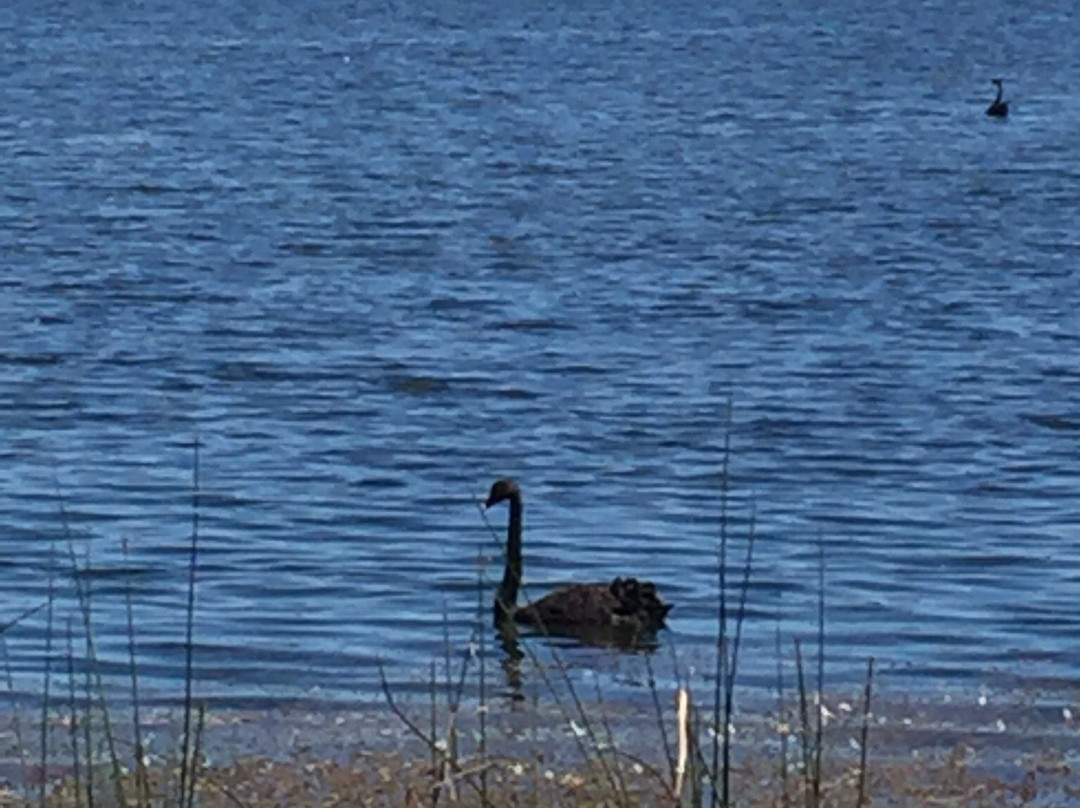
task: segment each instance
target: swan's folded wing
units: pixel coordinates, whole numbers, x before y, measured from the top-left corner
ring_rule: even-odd
[[[577,625],[610,625],[612,616],[620,606],[620,602],[614,597],[607,584],[579,584],[559,588],[532,604],[518,609],[515,616],[519,622],[535,625],[541,628],[558,628]]]

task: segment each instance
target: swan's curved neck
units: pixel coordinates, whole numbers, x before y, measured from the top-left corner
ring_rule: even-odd
[[[503,578],[496,595],[495,608],[495,618],[497,623],[511,616],[515,609],[522,576],[522,520],[523,508],[520,496],[516,495],[509,499],[509,519],[506,550],[506,564]]]
[[[1001,103],[1003,96],[1003,86],[999,83],[997,86],[997,94],[994,103],[995,106]]]

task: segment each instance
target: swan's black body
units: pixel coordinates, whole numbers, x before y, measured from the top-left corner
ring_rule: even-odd
[[[997,94],[995,99],[987,109],[986,114],[991,117],[1004,118],[1008,117],[1009,106],[1008,102],[1003,101],[1003,84],[1002,79],[992,79],[991,83],[997,87]]]
[[[664,618],[672,606],[660,600],[655,584],[633,578],[617,578],[607,583],[574,584],[559,588],[534,603],[518,607],[517,598],[522,576],[522,505],[520,488],[512,479],[504,478],[492,484],[485,509],[503,501],[509,501],[509,518],[504,576],[497,592],[494,608],[495,626],[501,626],[510,621],[533,626],[544,632],[559,634],[601,636],[610,631],[620,634],[640,635],[654,632],[664,627]]]

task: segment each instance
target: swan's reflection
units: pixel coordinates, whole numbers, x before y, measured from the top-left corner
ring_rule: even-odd
[[[563,627],[557,631],[543,632],[538,629],[529,631],[527,635],[550,640],[561,640],[560,645],[581,645],[614,649],[625,652],[650,654],[660,646],[656,631],[634,631],[624,626],[583,626]],[[535,657],[534,653],[527,654],[522,645],[522,636],[518,625],[511,619],[503,619],[496,624],[496,632],[504,654],[501,664],[506,678],[508,694],[513,701],[524,701],[525,677],[523,673],[523,663],[527,655]]]

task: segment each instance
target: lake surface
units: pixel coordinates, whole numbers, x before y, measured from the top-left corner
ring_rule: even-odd
[[[753,512],[757,541],[740,675],[753,688],[772,684],[777,611],[786,649],[815,630],[819,539],[825,545],[830,677],[854,680],[873,654],[885,679],[910,689],[993,682],[1068,683],[1080,676],[1080,230],[1080,24],[1071,2],[1021,10],[1012,3],[728,3],[209,3],[7,5],[0,17],[0,540],[0,616],[6,621],[47,598],[50,565],[60,566],[52,648],[43,611],[5,633],[16,690],[39,690],[45,656],[64,664],[67,621],[81,634],[68,551],[91,566],[95,636],[108,673],[122,673],[128,656],[125,593],[133,595],[140,672],[148,692],[177,693],[182,672],[194,437],[202,440],[196,637],[197,692],[227,700],[374,697],[380,659],[395,682],[420,687],[448,632],[456,653],[467,646],[482,582],[485,630],[506,510],[481,518],[475,498],[503,474],[520,479],[526,498],[526,578],[534,592],[559,582],[648,574],[676,606],[656,660],[662,682],[673,681],[672,659],[699,679],[713,663],[723,446],[731,400],[730,532],[736,580]],[[636,691],[642,657],[564,646],[573,675]],[[1013,112],[1006,122],[984,117],[994,76],[1003,76]]]

